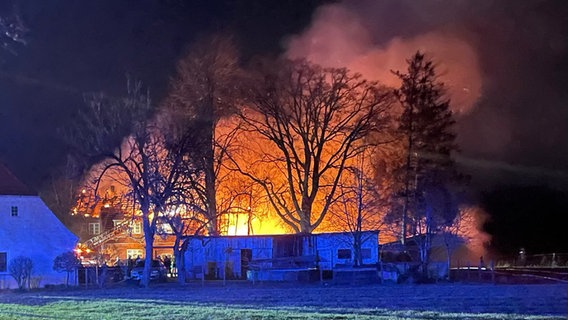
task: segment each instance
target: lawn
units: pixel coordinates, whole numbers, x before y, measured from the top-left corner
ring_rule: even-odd
[[[182,287],[170,283],[157,285],[147,289],[129,286],[100,289],[43,290],[32,292],[0,292],[0,319],[304,319],[565,319],[568,314],[568,285],[416,285],[323,286],[317,285],[266,284],[232,283],[222,287],[219,283],[208,283],[205,288],[193,283]]]

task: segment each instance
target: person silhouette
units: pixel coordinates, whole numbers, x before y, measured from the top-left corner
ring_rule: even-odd
[[[166,268],[168,276],[169,275],[171,275],[171,260],[169,256],[165,256],[164,260],[163,261],[164,264]]]

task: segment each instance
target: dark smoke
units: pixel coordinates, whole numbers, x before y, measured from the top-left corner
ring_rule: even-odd
[[[389,70],[404,69],[405,59],[418,49],[424,51],[437,62],[441,77],[448,87],[458,119],[458,137],[467,168],[473,176],[478,188],[482,189],[493,183],[492,177],[523,183],[537,183],[551,179],[547,176],[523,175],[524,170],[502,170],[502,162],[512,167],[531,168],[532,172],[568,172],[568,107],[568,94],[566,78],[568,71],[568,6],[565,1],[457,1],[449,0],[427,1],[349,1],[322,7],[315,13],[312,24],[302,33],[287,40],[288,57],[305,57],[323,65],[334,66],[346,66],[370,78],[378,79],[389,85],[397,85]],[[556,186],[568,185],[567,175],[561,174],[553,181]],[[484,166],[475,166],[476,161],[483,161]]]

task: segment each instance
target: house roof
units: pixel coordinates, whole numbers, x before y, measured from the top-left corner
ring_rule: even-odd
[[[38,194],[31,189],[22,182],[15,176],[12,173],[5,165],[0,162],[0,195],[36,195]]]
[[[351,236],[351,232],[324,232],[322,233],[298,233],[276,234],[265,234],[243,235],[220,235],[216,236],[202,235],[191,235],[186,237],[190,239],[201,239],[224,238],[228,239],[249,238],[275,238],[298,237],[303,237],[307,236],[311,237],[326,236],[331,236],[344,235]],[[367,230],[365,231],[360,231],[364,234],[379,234],[379,230]]]

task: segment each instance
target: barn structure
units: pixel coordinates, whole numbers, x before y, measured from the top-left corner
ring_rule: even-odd
[[[309,280],[318,277],[319,271],[332,271],[339,268],[351,267],[358,264],[356,258],[360,252],[362,265],[377,267],[379,254],[378,245],[378,231],[362,231],[356,236],[350,232],[337,233],[238,236],[194,237],[189,239],[188,249],[185,254],[185,262],[190,278],[221,279],[239,279],[280,281]],[[358,237],[362,241],[355,241]],[[353,245],[358,242],[362,244]]]

